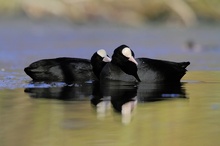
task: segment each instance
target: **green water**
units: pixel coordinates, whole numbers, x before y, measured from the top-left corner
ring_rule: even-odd
[[[90,103],[91,95],[74,95],[80,98],[77,100],[61,100],[44,98],[45,94],[40,95],[36,98],[30,97],[30,94],[25,93],[23,89],[6,89],[0,90],[0,141],[2,146],[56,146],[64,145],[67,146],[73,145],[110,146],[114,146],[118,145],[122,146],[145,145],[160,145],[164,146],[177,145],[218,145],[220,141],[219,137],[220,127],[220,73],[219,71],[189,71],[182,81],[184,82],[181,88],[184,89],[186,98],[173,98],[152,102],[149,101],[143,102],[138,101],[133,110],[127,117],[116,112],[110,104],[104,112],[100,112]]]

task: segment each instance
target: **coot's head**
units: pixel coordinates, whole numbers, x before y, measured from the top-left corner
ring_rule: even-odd
[[[125,45],[122,45],[120,46],[114,50],[113,57],[112,55],[112,60],[111,62],[116,65],[120,67],[124,72],[130,75],[133,75],[140,83],[140,80],[137,74],[137,67],[138,63],[137,62],[134,58],[134,53],[129,47]]]
[[[111,57],[110,59],[105,50],[101,49],[99,50],[93,54],[93,56],[91,58],[91,62],[94,74],[95,74],[98,79],[99,79],[99,76],[101,71],[106,64],[106,63],[111,62]]]

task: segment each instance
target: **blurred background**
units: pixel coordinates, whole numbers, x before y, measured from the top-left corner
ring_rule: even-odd
[[[77,24],[98,23],[110,23],[115,24],[135,26],[144,25],[148,23],[156,23],[169,24],[171,23],[186,26],[190,26],[194,25],[198,23],[219,23],[220,19],[220,9],[219,11],[220,4],[220,0],[152,0],[138,0],[134,2],[133,0],[119,0],[121,1],[113,0],[37,0],[0,0],[0,16],[20,17],[24,16],[33,19],[44,19],[50,17],[55,17],[65,19],[73,22]]]

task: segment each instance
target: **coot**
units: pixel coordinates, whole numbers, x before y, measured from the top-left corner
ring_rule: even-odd
[[[105,50],[101,49],[94,53],[91,61],[89,59],[75,58],[69,58],[65,57],[49,59],[45,59],[34,62],[24,69],[25,73],[30,76],[33,80],[34,81],[62,81],[67,82],[80,81],[97,80],[96,73],[94,75],[93,71],[94,69],[94,72],[98,72],[95,69],[100,70],[99,68],[104,66],[107,62],[111,61],[111,60],[107,55]],[[91,62],[92,63],[95,68],[92,68]]]
[[[140,58],[134,59],[134,53],[129,47],[125,45],[122,45],[117,48],[114,51],[111,62],[106,64],[102,70],[100,74],[100,78],[102,81],[109,80],[114,80],[130,82],[140,82],[140,81],[144,82],[155,83],[171,83],[180,82],[180,79],[184,76],[186,72],[186,67],[191,63],[189,62],[174,62],[162,60],[153,59],[145,58]]]

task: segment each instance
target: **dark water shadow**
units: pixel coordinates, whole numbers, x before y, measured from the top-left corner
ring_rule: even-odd
[[[91,103],[91,104],[95,106],[93,107],[100,108],[101,105],[109,105],[106,103],[110,102],[115,111],[121,113],[123,110],[124,105],[129,103],[133,104],[132,103],[137,101],[137,86],[129,83],[123,82],[109,82],[101,85],[97,85],[96,88],[94,88],[92,96]]]
[[[94,82],[92,83],[76,83],[68,85],[61,87],[51,87],[47,88],[37,87],[26,88],[24,91],[32,98],[40,98],[55,99],[60,100],[71,101],[90,100],[94,108],[98,111],[102,112],[108,110],[109,106],[113,107],[115,111],[122,114],[126,113],[127,114],[132,112],[135,107],[137,102],[141,103],[144,102],[152,102],[165,100],[169,100],[175,98],[187,98],[185,90],[183,87],[183,83],[175,84],[152,84],[142,83],[136,84],[124,82],[108,82],[104,84],[100,84],[99,82]]]
[[[123,114],[127,114],[132,112],[135,107],[137,102],[141,103],[142,102],[152,102],[165,100],[169,100],[175,98],[187,98],[185,90],[183,87],[183,83],[173,84],[150,84],[144,83],[134,84],[123,82],[109,82],[106,84],[102,85],[98,85],[94,88],[92,96],[91,103],[96,109],[97,107],[97,111],[104,110],[100,112],[106,111],[110,102],[112,106],[116,112]]]
[[[168,100],[174,98],[187,98],[186,92],[184,86],[185,83],[166,84],[164,84],[150,83],[152,84],[146,83],[140,83],[138,86],[137,97],[138,95],[138,101],[141,102],[153,102],[157,101]]]
[[[32,83],[32,86],[28,88],[25,88],[24,91],[26,93],[32,98],[39,98],[54,99],[68,101],[76,101],[85,100],[89,100],[91,95],[93,91],[94,85],[96,83],[76,83],[69,85],[65,84],[62,86],[55,86],[50,84],[46,86],[45,85],[45,84],[42,84],[35,87],[35,85],[33,85],[37,83]]]

